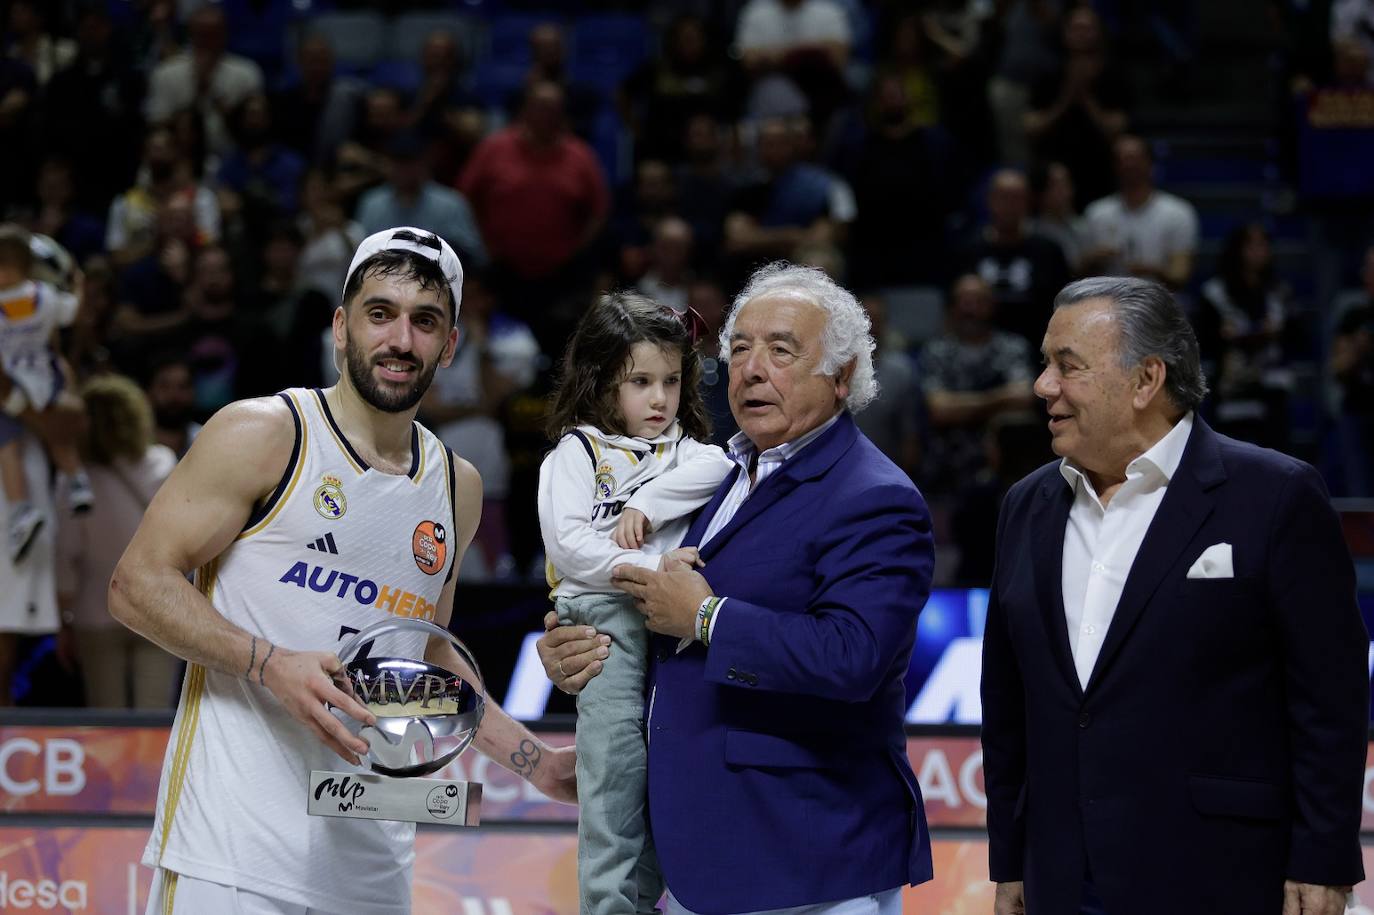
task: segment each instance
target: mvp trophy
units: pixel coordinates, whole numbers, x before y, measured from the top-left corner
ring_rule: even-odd
[[[367,757],[372,773],[313,770],[310,774],[307,810],[311,815],[403,821],[472,827],[479,823],[481,783],[419,777],[438,772],[467,748],[474,739],[485,708],[485,689],[475,658],[450,632],[432,623],[410,617],[382,621],[357,633],[338,653],[355,697],[376,716],[376,726],[363,726],[358,734],[371,745]],[[382,635],[410,630],[449,641],[478,680],[475,688],[453,672],[422,660],[371,656],[363,648]]]

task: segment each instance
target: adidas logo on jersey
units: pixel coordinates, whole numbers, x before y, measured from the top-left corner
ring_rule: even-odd
[[[339,551],[333,537],[332,533],[328,533],[305,546],[310,549],[337,555]]]

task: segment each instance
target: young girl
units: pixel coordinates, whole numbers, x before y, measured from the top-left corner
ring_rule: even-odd
[[[612,568],[628,562],[657,570],[673,559],[696,564],[696,549],[678,547],[689,526],[689,515],[708,501],[733,466],[720,449],[707,443],[710,427],[698,388],[699,365],[683,318],[637,294],[621,292],[603,296],[581,319],[567,348],[548,430],[558,444],[541,465],[538,506],[550,582],[560,622],[592,626],[613,640],[604,668],[577,697],[577,778],[579,801],[578,874],[582,915],[622,915],[653,912],[663,888],[646,826],[646,748],[643,720],[648,640],[642,617],[630,597],[610,586]]]

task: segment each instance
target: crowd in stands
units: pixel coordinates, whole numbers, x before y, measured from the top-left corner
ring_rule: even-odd
[[[74,628],[63,645],[94,671],[92,645],[113,644],[98,608],[110,567],[151,494],[210,414],[232,400],[337,378],[328,329],[355,245],[381,227],[412,224],[443,236],[466,264],[459,353],[426,397],[420,417],[483,475],[484,521],[462,572],[466,581],[538,581],[543,567],[534,503],[547,391],[574,321],[599,290],[633,287],[697,324],[706,398],[720,443],[734,432],[715,340],[730,300],[753,267],[777,257],[822,268],[861,295],[874,323],[880,396],[859,419],[864,431],[916,481],[936,511],[943,583],[986,584],[998,501],[1009,483],[1052,456],[1032,384],[1055,292],[1074,276],[1129,273],[1162,281],[1185,299],[1195,320],[1213,393],[1203,410],[1219,431],[1296,453],[1323,468],[1334,495],[1374,496],[1374,223],[1362,223],[1363,270],[1334,301],[1299,302],[1293,277],[1277,271],[1265,214],[1235,221],[1214,267],[1199,269],[1199,212],[1158,180],[1157,144],[1133,125],[1137,91],[1112,48],[1126,3],[1064,0],[732,0],[642,3],[348,2],[344,0],[7,0],[0,46],[0,220],[55,238],[85,271],[81,310],[60,341],[88,410],[85,453],[97,512],[59,525],[60,601]],[[1374,88],[1374,1],[1333,0],[1327,20],[1313,24],[1301,3],[1272,0],[1294,94],[1334,81]],[[1166,92],[1200,65],[1185,4],[1159,4]],[[1302,407],[1292,361],[1321,353],[1320,437],[1298,449],[1289,417]],[[135,681],[107,664],[87,696],[119,705],[159,693],[170,674],[155,666]],[[1295,322],[1300,306],[1322,318]]]

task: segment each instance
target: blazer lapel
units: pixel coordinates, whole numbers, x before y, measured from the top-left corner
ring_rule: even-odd
[[[1089,679],[1087,690],[1091,691],[1138,622],[1150,600],[1215,506],[1215,498],[1209,491],[1226,479],[1214,433],[1199,417],[1195,417],[1193,430],[1179,466],[1169,484],[1128,574],[1118,605]]]
[[[761,483],[743,502],[729,522],[707,544],[700,546],[702,560],[708,559],[723,547],[739,529],[797,487],[801,482],[819,476],[831,467],[856,439],[857,429],[848,411],[841,413],[834,425]],[[712,517],[719,508],[726,489],[722,489],[698,521],[706,519],[698,536],[702,536]],[[732,485],[738,475],[732,475],[729,479]]]
[[[1069,514],[1074,498],[1074,490],[1065,482],[1057,468],[1041,484],[1039,496],[1043,508],[1036,513],[1039,523],[1033,546],[1037,603],[1043,614],[1053,657],[1065,679],[1070,683],[1076,695],[1083,695],[1072,656],[1064,607],[1062,569],[1064,536]]]

